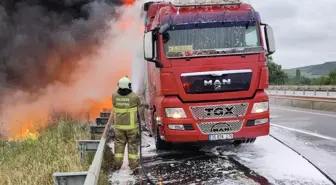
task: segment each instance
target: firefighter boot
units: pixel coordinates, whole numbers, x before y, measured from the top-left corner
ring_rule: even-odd
[[[114,158],[112,168],[113,171],[115,171],[119,170],[122,166],[123,162],[122,158]]]
[[[129,160],[129,166],[131,170],[134,170],[139,167],[139,165],[138,160]]]

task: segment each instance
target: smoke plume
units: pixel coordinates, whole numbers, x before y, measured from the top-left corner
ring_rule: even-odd
[[[141,2],[137,2],[131,6],[121,6],[105,1],[96,1],[81,3],[85,1],[67,0],[61,1],[57,0],[37,1],[31,1],[18,1],[10,6],[6,3],[0,6],[0,37],[1,87],[5,88],[2,95],[1,114],[0,118],[8,136],[34,127],[43,125],[52,111],[65,111],[76,115],[89,110],[94,102],[100,102],[104,104],[106,99],[110,99],[112,93],[116,88],[117,80],[124,75],[130,76],[133,52],[130,48],[136,47],[142,44],[142,32],[141,27],[143,23],[140,17]]]

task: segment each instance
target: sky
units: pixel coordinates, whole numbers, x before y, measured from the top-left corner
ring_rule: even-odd
[[[330,61],[336,61],[336,33],[336,0],[244,0],[245,2],[249,2],[260,14],[262,21],[272,26],[275,38],[276,52],[272,55],[275,62],[282,65],[284,69],[310,65],[319,64]]]

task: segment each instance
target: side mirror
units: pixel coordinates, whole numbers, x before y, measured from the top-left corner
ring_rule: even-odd
[[[154,56],[153,38],[153,33],[154,32],[150,31],[146,33],[145,33],[144,37],[144,41],[143,45],[144,43],[143,49],[144,47],[144,58],[147,60],[153,60]]]
[[[265,35],[266,43],[268,52],[267,56],[272,54],[275,53],[276,49],[275,46],[275,42],[274,35],[272,27],[266,24],[265,25],[264,31]]]
[[[153,58],[155,58],[154,35],[153,31],[148,31],[150,32],[146,32],[144,36],[144,41],[143,45],[144,51],[144,59],[150,62],[154,62],[156,67],[159,68],[163,68],[163,64],[159,61],[155,59]]]

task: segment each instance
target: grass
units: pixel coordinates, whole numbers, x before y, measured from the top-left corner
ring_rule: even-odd
[[[14,142],[0,141],[0,185],[54,185],[52,175],[55,172],[64,172],[85,171],[89,169],[90,161],[87,159],[81,162],[79,152],[77,149],[76,142],[77,139],[86,139],[90,137],[87,129],[87,125],[74,121],[67,121],[61,120],[40,132],[39,137],[35,140],[29,139],[24,141],[12,143]]]

